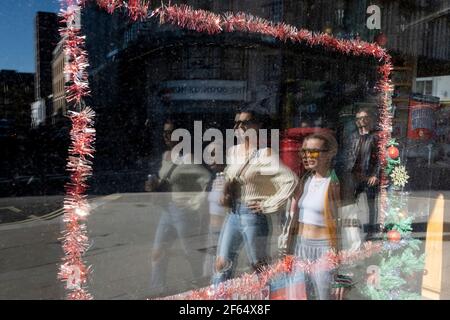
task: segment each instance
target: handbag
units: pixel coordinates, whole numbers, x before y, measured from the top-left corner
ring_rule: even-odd
[[[177,165],[173,163],[165,176],[158,181],[158,183],[152,187],[150,185],[146,185],[145,189],[146,189],[147,192],[170,192],[171,190],[171,185],[169,180],[173,172]]]
[[[234,207],[234,203],[235,199],[238,199],[240,195],[239,194],[240,184],[237,180],[237,179],[234,178],[224,183],[226,184],[224,186],[222,205],[225,207],[230,208]]]

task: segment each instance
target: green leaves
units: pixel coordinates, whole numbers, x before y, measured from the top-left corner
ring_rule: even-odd
[[[413,291],[411,287],[411,280],[407,277],[421,277],[422,271],[424,267],[425,255],[423,254],[418,257],[416,252],[420,250],[421,241],[416,239],[410,239],[407,246],[403,251],[397,250],[393,251],[389,250],[385,252],[386,256],[382,258],[379,264],[380,270],[379,289],[367,284],[360,291],[372,300],[414,300],[422,298],[419,293]]]
[[[420,244],[423,242],[417,239],[411,238],[409,241],[409,247],[414,250],[419,251],[420,249]]]
[[[385,169],[386,174],[389,175],[391,174],[395,167],[401,164],[401,162],[400,158],[396,160],[392,159],[388,157],[387,158],[387,165]]]
[[[403,253],[401,257],[402,262],[403,266],[402,268],[402,272],[408,275],[412,275],[413,273],[422,271],[424,267],[425,255],[425,254],[421,255],[420,257],[416,257],[412,249],[408,248]]]
[[[410,233],[412,230],[412,221],[415,219],[412,217],[408,217],[404,219],[400,219],[393,225],[392,230],[396,230],[400,232],[402,235],[403,236]]]
[[[369,284],[362,283],[361,293],[374,300],[414,300],[422,298],[419,292],[414,292],[418,290],[415,286],[417,278],[422,277],[422,272],[425,262],[425,254],[420,255],[421,245],[421,241],[411,237],[413,229],[412,224],[414,220],[414,216],[408,216],[408,193],[390,189],[388,193],[387,204],[387,210],[384,222],[386,230],[395,230],[400,233],[402,239],[401,243],[385,243],[384,250],[380,253],[379,272],[379,289]],[[400,159],[394,160],[387,156],[388,163],[386,169],[387,174],[391,174],[394,170],[400,166]],[[397,146],[395,139],[391,139],[387,146]]]
[[[392,138],[388,141],[387,146],[388,147],[393,146],[397,146],[400,144],[398,143],[397,143],[395,138]]]

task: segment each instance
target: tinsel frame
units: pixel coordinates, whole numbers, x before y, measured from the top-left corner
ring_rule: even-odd
[[[60,0],[64,7],[60,12],[64,23],[75,19],[75,12],[69,10],[70,6],[76,5],[82,7],[89,1],[95,1],[99,7],[112,14],[118,10],[126,10],[132,22],[158,16],[161,24],[170,24],[186,29],[211,35],[236,31],[260,34],[273,37],[284,42],[300,43],[352,56],[361,56],[374,58],[379,64],[378,69],[379,79],[377,85],[380,94],[379,111],[379,159],[383,169],[387,164],[385,148],[391,137],[392,126],[391,97],[393,90],[390,75],[393,68],[391,57],[386,50],[375,43],[370,43],[359,40],[338,39],[328,34],[313,32],[283,23],[275,23],[242,12],[234,13],[229,12],[221,15],[203,10],[195,10],[185,5],[163,5],[152,11],[149,0]],[[59,30],[64,42],[64,51],[68,59],[65,68],[65,72],[69,79],[66,88],[67,101],[74,107],[69,116],[72,120],[71,141],[67,169],[70,173],[71,181],[66,187],[66,196],[64,204],[64,221],[66,225],[62,241],[65,255],[59,273],[59,278],[66,282],[69,299],[93,299],[87,290],[87,281],[90,268],[85,265],[83,256],[89,245],[85,224],[89,211],[89,205],[86,197],[87,179],[92,173],[91,161],[94,153],[95,130],[93,124],[95,113],[85,105],[84,98],[90,93],[86,68],[88,67],[87,53],[84,49],[85,39],[79,27],[67,24]],[[325,260],[313,268],[310,264],[288,257],[258,274],[258,281],[254,283],[254,275],[246,275],[218,287],[213,293],[208,289],[193,291],[191,295],[183,298],[200,299],[232,297],[234,293],[245,294],[253,294],[279,273],[290,271],[294,265],[307,273],[318,266],[329,268],[350,261],[361,259],[380,250],[379,246],[375,246],[368,241],[361,252],[354,253],[344,252],[328,255]],[[381,169],[380,194],[380,222],[383,223],[387,205],[387,190],[389,178]]]

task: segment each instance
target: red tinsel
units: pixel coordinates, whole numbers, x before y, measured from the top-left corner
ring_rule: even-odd
[[[150,4],[150,0],[127,0],[129,1],[121,0],[96,0],[98,6],[103,9],[107,11],[109,14],[113,14],[116,10],[121,9],[128,11],[128,15],[133,21],[142,20],[147,18]],[[85,0],[86,2],[90,0]]]
[[[248,274],[244,274],[237,278],[223,282],[216,286],[211,286],[163,298],[163,300],[217,300],[240,299],[257,300],[261,299],[262,292],[266,290],[272,280],[284,275],[289,277],[292,272],[313,273],[324,271],[329,271],[343,265],[351,265],[358,261],[368,258],[382,250],[382,243],[376,244],[371,242],[367,242],[363,244],[362,248],[356,251],[342,251],[337,254],[331,251],[318,261],[314,262],[301,260],[297,257],[287,256],[276,263],[266,267],[265,269],[258,273]]]
[[[129,0],[126,6],[128,10],[130,18],[135,21],[138,20],[142,20],[148,17],[148,8],[149,4],[147,0],[141,1],[143,0]]]
[[[94,150],[92,146],[95,140],[95,130],[93,126],[94,111],[87,107],[78,112],[71,111],[69,115],[72,121],[72,128],[70,134],[72,143],[69,149],[69,155],[67,169],[70,173],[71,180],[66,186],[66,196],[64,202],[64,221],[66,225],[66,229],[63,233],[63,250],[65,254],[59,273],[59,278],[66,283],[66,288],[72,290],[68,295],[68,299],[90,299],[92,298],[85,288],[89,271],[83,260],[83,256],[88,247],[88,238],[86,228],[84,221],[89,213],[90,207],[85,194],[87,186],[86,180],[92,173],[91,161],[87,158],[92,158]],[[75,286],[72,281],[74,270],[79,270]],[[69,287],[69,281],[73,283]]]
[[[209,34],[215,34],[222,31],[221,25],[221,16],[204,10],[193,10],[191,7],[184,5],[178,6],[164,6],[154,10],[152,16],[159,15],[161,24],[170,23],[178,26],[178,27]]]
[[[93,158],[94,149],[93,144],[95,140],[95,130],[93,126],[95,114],[92,109],[84,105],[84,99],[89,93],[88,74],[86,70],[88,66],[87,52],[83,49],[85,37],[80,34],[80,27],[77,23],[80,13],[80,6],[86,1],[67,0],[61,4],[66,7],[61,10],[62,23],[65,25],[60,30],[66,61],[64,70],[68,82],[66,88],[66,99],[78,111],[70,111],[69,116],[73,125],[70,132],[71,144],[69,148],[69,154],[67,168],[70,174],[70,181],[66,186],[66,196],[64,202],[64,218],[65,228],[62,239],[62,247],[65,254],[58,276],[65,284],[69,291],[67,299],[93,299],[86,288],[87,280],[90,268],[83,262],[83,256],[88,247],[88,239],[85,221],[90,209],[85,193],[87,188],[87,180],[92,173],[91,162],[88,158]]]
[[[122,7],[123,5],[123,1],[119,0],[97,0],[97,3],[99,7],[105,10],[110,14],[113,14],[115,10]]]

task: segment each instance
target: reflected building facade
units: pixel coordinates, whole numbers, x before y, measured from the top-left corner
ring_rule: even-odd
[[[58,16],[56,13],[46,12],[38,12],[35,17],[35,64],[36,68],[35,79],[35,101],[32,106],[33,122],[31,127],[36,127],[44,123],[51,118],[53,112],[52,103],[52,96],[53,92],[52,85],[52,54],[58,42],[59,37],[58,28]]]
[[[256,34],[226,33],[213,36],[201,35],[168,25],[160,25],[154,18],[144,22],[130,23],[128,18],[119,12],[111,16],[88,3],[82,18],[91,68],[89,72],[92,91],[91,104],[98,114],[97,169],[101,171],[128,170],[132,172],[152,170],[156,165],[162,146],[160,133],[163,119],[173,114],[185,121],[187,129],[196,120],[202,120],[205,130],[210,124],[222,128],[230,127],[236,110],[245,102],[265,100],[265,108],[280,129],[298,126],[303,120],[312,120],[315,125],[345,129],[359,105],[377,108],[375,66],[372,62],[346,57],[334,57],[325,52],[300,46],[296,48]],[[418,62],[427,59],[429,67],[438,66],[434,61],[450,60],[446,36],[449,32],[448,15],[448,1],[368,1],[345,0],[295,1],[291,0],[255,1],[200,1],[172,1],[173,4],[184,4],[218,13],[242,11],[274,21],[284,21],[297,27],[329,33],[337,37],[348,39],[359,38],[370,42],[385,39],[383,44],[393,56],[395,66],[393,82],[397,86],[393,102],[396,107],[395,128],[404,128],[406,124],[409,96],[415,89],[415,80],[419,73]],[[381,30],[369,29],[367,25],[367,8],[374,3],[380,7]],[[402,138],[407,130],[400,130],[397,138]]]
[[[65,76],[64,72],[65,60],[65,56],[63,48],[62,41],[60,41],[56,47],[53,52],[52,65],[52,88],[53,92],[52,101],[53,110],[52,115],[52,123],[54,124],[61,121],[62,117],[67,115],[66,103],[65,86]]]
[[[0,155],[0,180],[7,179],[11,177],[18,172],[19,165],[24,163],[23,161],[26,156],[22,146],[25,142],[27,133],[31,126],[30,105],[33,101],[34,73],[23,73],[11,70],[0,70],[0,143],[2,151]],[[3,181],[0,184],[0,196],[5,190],[10,189],[9,185]]]

